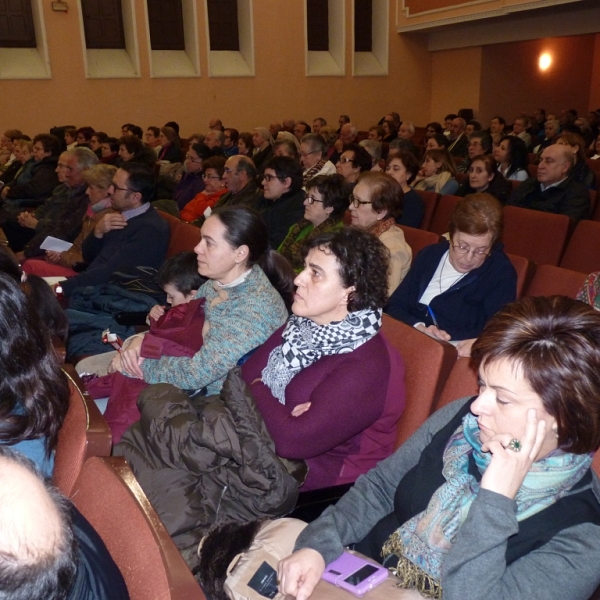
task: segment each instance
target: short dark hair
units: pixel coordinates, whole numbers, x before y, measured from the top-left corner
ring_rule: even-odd
[[[121,137],[118,141],[118,146],[123,145],[127,150],[130,154],[139,155],[144,148],[143,142],[139,138],[129,135]]]
[[[473,125],[474,131],[480,131],[482,130],[482,126],[480,122],[476,120],[472,119],[467,122],[467,125]]]
[[[443,134],[443,129],[442,125],[438,122],[431,122],[426,125],[426,129],[430,128],[434,130],[436,134]]]
[[[119,146],[119,141],[117,138],[113,137],[108,137],[101,143],[105,143],[109,144],[109,145],[111,152],[118,152]]]
[[[18,540],[22,545],[18,556],[9,551],[0,551],[0,593],[3,597],[15,600],[24,600],[34,598],[43,598],[64,599],[68,597],[77,575],[78,551],[73,529],[73,521],[69,503],[50,482],[46,480],[40,470],[27,456],[3,444],[0,447],[0,459],[23,467],[40,480],[50,498],[51,503],[57,512],[61,534],[52,543],[51,552],[40,552],[28,547],[29,540]]]
[[[296,191],[302,188],[303,184],[303,172],[300,163],[292,158],[287,156],[274,156],[267,161],[263,170],[272,169],[276,174],[279,179],[284,179],[289,177],[291,180],[290,191]]]
[[[100,131],[96,131],[91,137],[96,137],[96,138],[100,144],[105,142],[108,136],[105,132]]]
[[[160,128],[155,126],[151,126],[147,128],[147,131],[151,131],[153,133],[154,137],[158,138],[160,134]]]
[[[453,113],[451,113],[446,115],[444,121],[451,120],[453,120],[458,117],[458,115]]]
[[[312,132],[311,126],[305,121],[301,120],[296,121],[296,125],[300,125],[304,126],[304,134],[307,134]]]
[[[529,162],[528,151],[525,142],[519,137],[512,135],[501,137],[500,143],[506,140],[508,144],[509,160],[510,160],[509,167],[505,176],[508,177],[515,173],[519,170],[523,170],[527,171],[527,167]]]
[[[323,233],[307,240],[302,249],[304,259],[312,248],[316,248],[334,255],[338,264],[338,272],[345,288],[354,287],[354,291],[350,293],[348,301],[348,310],[352,312],[365,309],[374,309],[383,308],[388,298],[388,276],[390,257],[389,251],[377,237],[366,231],[353,227],[346,227],[340,230]]]
[[[51,134],[37,134],[33,140],[33,145],[39,141],[42,145],[44,149],[44,152],[50,152],[52,156],[57,156],[61,153],[62,149],[62,144],[60,140],[55,136]]]
[[[385,218],[397,218],[402,212],[404,193],[399,183],[389,175],[381,172],[368,171],[360,174],[356,183],[366,185],[369,191],[369,198],[373,211],[378,213],[385,212]]]
[[[169,127],[175,130],[176,134],[179,136],[180,131],[180,127],[178,123],[174,121],[170,121],[166,123],[165,123],[164,127]]]
[[[237,129],[233,128],[225,128],[224,132],[226,135],[228,131],[231,142],[236,145],[239,139],[239,132]]]
[[[447,148],[449,145],[449,140],[447,136],[442,133],[438,134],[436,134],[432,136],[428,139],[434,139],[440,147]]]
[[[469,136],[469,141],[473,139],[479,139],[483,150],[485,154],[491,154],[493,145],[493,140],[491,136],[487,131],[479,130],[474,130]]]
[[[399,149],[393,154],[388,156],[386,163],[386,167],[390,164],[393,159],[399,159],[402,163],[409,175],[406,182],[410,183],[417,175],[420,169],[420,164],[414,154],[404,149]]]
[[[330,175],[318,175],[307,182],[305,187],[308,192],[312,189],[317,189],[322,196],[324,209],[332,206],[333,210],[330,217],[341,220],[348,208],[349,201],[348,199],[351,192],[352,186],[346,181],[344,177],[338,174]]]
[[[339,118],[344,121],[345,124],[350,123],[350,118],[348,115],[342,114]]]
[[[352,143],[343,146],[343,152],[350,151],[354,153],[354,158],[352,162],[354,166],[359,168],[361,172],[369,171],[372,167],[372,160],[370,154],[364,148],[357,144]]]
[[[143,136],[143,131],[141,127],[136,125],[132,125],[129,129],[129,132],[133,134],[133,135],[141,140]]]
[[[504,359],[513,362],[533,390],[541,399],[546,411],[556,419],[558,426],[558,444],[564,451],[579,454],[592,452],[600,448],[600,313],[583,303],[565,296],[527,297],[507,305],[492,317],[473,346],[471,353],[472,361],[477,368],[494,361]]]
[[[247,175],[249,180],[254,180],[256,177],[258,172],[254,163],[251,158],[242,155],[237,162],[236,170],[237,172],[244,171]]]
[[[179,253],[167,259],[158,271],[157,278],[157,283],[163,290],[166,285],[172,285],[181,293],[187,296],[193,291],[198,289],[207,279],[199,274],[198,269],[197,255],[192,251]]]
[[[203,172],[210,168],[215,170],[222,179],[224,173],[224,169],[226,161],[226,157],[218,155],[220,156],[212,156],[203,161],[203,166],[202,164]]]
[[[491,121],[496,120],[498,120],[499,123],[503,125],[506,125],[506,121],[502,116],[496,115],[491,120]]]
[[[202,143],[193,143],[191,148],[203,161],[213,156],[213,152],[206,144]]]
[[[504,222],[503,217],[503,207],[497,199],[488,193],[474,193],[466,196],[458,201],[450,216],[449,229],[451,239],[457,231],[472,235],[484,235],[488,233],[492,233],[492,245],[502,236]]]
[[[142,203],[151,202],[155,197],[155,179],[154,174],[150,168],[142,164],[130,161],[122,164],[119,168],[128,173],[128,186],[132,191],[141,193],[142,197]]]
[[[92,127],[88,126],[84,126],[77,129],[77,135],[82,134],[84,137],[86,141],[90,141],[91,137],[95,132],[95,131]]]

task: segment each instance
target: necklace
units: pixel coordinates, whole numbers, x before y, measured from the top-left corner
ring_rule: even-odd
[[[442,288],[442,280],[444,271],[446,267],[446,263],[449,255],[450,250],[444,255],[444,261],[441,269],[438,282],[439,288],[439,292],[440,296],[443,293]],[[450,289],[454,285],[460,281],[467,273],[462,273],[445,289]]]

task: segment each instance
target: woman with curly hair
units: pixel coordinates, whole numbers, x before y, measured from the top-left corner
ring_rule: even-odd
[[[341,229],[344,225],[343,218],[348,205],[348,197],[351,187],[341,175],[335,174],[333,175],[318,175],[307,182],[306,188],[307,195],[304,201],[305,210],[303,218],[291,227],[286,237],[278,248],[278,252],[288,259],[297,273],[304,269],[304,258],[302,254],[302,247],[309,239],[326,231]]]
[[[350,482],[391,453],[395,445],[396,425],[404,406],[404,369],[402,358],[386,341],[380,333],[382,310],[387,301],[387,273],[389,258],[385,246],[371,234],[355,228],[346,228],[340,231],[323,233],[309,240],[303,248],[304,270],[294,279],[297,287],[291,315],[285,326],[276,331],[242,366],[242,375],[252,394],[280,457],[306,460],[310,472],[301,490],[313,489]]]
[[[34,461],[46,476],[50,476],[53,470],[54,456],[58,435],[68,408],[69,391],[67,382],[59,367],[51,344],[49,331],[40,320],[37,312],[20,287],[8,274],[0,273],[0,364],[0,443],[8,445],[21,452]]]

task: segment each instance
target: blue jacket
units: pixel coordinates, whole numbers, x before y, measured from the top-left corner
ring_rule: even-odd
[[[481,266],[471,271],[443,293],[437,296],[431,301],[430,305],[440,328],[450,334],[452,341],[474,338],[480,334],[487,321],[504,305],[516,299],[516,272],[502,248],[502,244],[496,244],[491,253]],[[389,299],[385,312],[394,318],[411,325],[422,321],[427,326],[434,324],[425,304],[420,304],[419,300],[432,278],[442,258],[449,247],[449,242],[445,240],[439,243],[428,246],[420,251],[407,275]]]

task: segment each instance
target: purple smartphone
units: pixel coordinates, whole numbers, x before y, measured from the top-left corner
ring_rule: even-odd
[[[367,592],[383,582],[388,576],[388,570],[380,565],[374,564],[358,556],[345,552],[340,557],[327,566],[322,578],[336,586],[344,589],[361,598]]]

